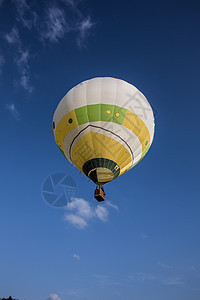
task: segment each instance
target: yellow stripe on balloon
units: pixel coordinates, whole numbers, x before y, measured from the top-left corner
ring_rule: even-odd
[[[72,152],[72,161],[81,172],[84,164],[89,160],[95,158],[99,158],[103,157],[111,160],[118,164],[120,168],[124,172],[127,170],[126,167],[132,164],[132,158],[129,152],[121,143],[114,139],[105,135],[91,131],[81,138],[77,143],[74,148]],[[120,175],[122,174],[120,171]]]
[[[149,131],[147,127],[140,117],[129,110],[127,109],[126,115],[124,120],[123,125],[125,127],[132,131],[138,138],[139,139],[141,144],[142,144],[142,151],[149,145],[150,141],[150,135]]]
[[[55,135],[55,139],[57,144],[62,150],[63,152],[63,143],[65,138],[70,131],[78,126],[78,123],[75,114],[74,110],[73,110],[62,118],[58,125],[57,124]]]

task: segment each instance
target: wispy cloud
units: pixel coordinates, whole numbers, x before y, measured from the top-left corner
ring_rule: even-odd
[[[73,254],[73,256],[72,257],[77,260],[80,260],[80,256],[77,254]]]
[[[163,268],[167,269],[171,269],[174,268],[170,265],[159,262],[158,261],[158,265],[159,265]]]
[[[46,12],[45,20],[41,26],[42,30],[40,32],[41,38],[43,41],[46,40],[55,43],[62,39],[65,35],[65,34],[70,32],[78,35],[76,41],[77,39],[77,46],[81,47],[85,46],[85,43],[90,31],[94,24],[91,20],[90,16],[86,17],[83,17],[80,11],[77,6],[78,1],[68,0],[62,0],[61,2],[66,4],[68,8],[68,18],[66,18],[66,14],[65,9],[61,9],[61,8],[57,6],[49,7]],[[72,14],[76,16],[72,18],[69,17]]]
[[[41,32],[41,37],[44,41],[46,39],[52,42],[57,42],[62,38],[63,38],[66,32],[69,31],[69,26],[66,21],[65,11],[57,7],[49,7],[46,13],[46,19],[44,23],[44,25]]]
[[[30,70],[29,63],[30,55],[28,50],[26,49],[20,49],[15,59],[15,61],[17,65],[20,72],[20,85],[26,90],[30,93],[33,91],[33,87],[30,84],[30,73],[29,68]]]
[[[56,294],[50,294],[48,298],[45,300],[63,300]]]
[[[161,279],[160,276],[154,275],[156,274],[148,273],[138,273],[134,275],[131,275],[127,278],[132,281],[137,281],[145,283],[143,284],[150,282],[148,281],[156,282],[160,284],[162,284],[172,286],[180,286],[184,284],[181,277],[179,276],[173,276],[166,278]]]
[[[112,203],[108,200],[105,201],[105,202],[107,206],[108,206],[114,209],[118,212],[119,212],[119,207],[116,205]]]
[[[30,57],[29,50],[23,47],[22,44],[21,40],[19,36],[19,32],[17,28],[13,27],[10,33],[7,33],[5,36],[6,41],[12,46],[14,47],[15,51],[15,56],[14,61],[16,64],[18,68],[20,75],[19,84],[26,90],[30,93],[33,91],[33,87],[30,84],[30,73],[29,69],[30,69],[29,65],[29,61]]]
[[[88,18],[82,20],[78,25],[77,27],[78,31],[78,35],[77,42],[78,46],[81,47],[85,46],[85,42],[89,34],[90,30],[94,25],[95,24],[91,21],[90,17],[86,17]]]
[[[104,222],[108,221],[108,209],[105,207],[98,205],[94,209],[89,203],[89,202],[81,198],[73,198],[72,201],[67,204],[66,208],[66,212],[64,218],[65,221],[67,221],[76,227],[80,229],[83,229],[88,226],[89,223],[91,219],[98,219]]]
[[[70,11],[71,16],[75,17],[73,22],[72,23],[73,25],[82,19],[83,19],[83,15],[78,6],[79,3],[83,1],[81,0],[60,0],[61,3],[65,4],[65,5]]]
[[[156,281],[158,280],[158,276],[155,275],[151,273],[146,273],[140,272],[142,273],[138,273],[133,275],[129,275],[128,278],[129,280],[138,282],[142,282],[144,283],[150,281]]]
[[[51,42],[56,43],[64,37],[66,33],[71,32],[78,34],[77,41],[78,46],[81,47],[85,46],[85,43],[91,29],[94,25],[94,21],[93,23],[90,16],[84,16],[80,9],[79,10],[78,5],[82,0],[60,0],[60,6],[58,2],[52,6],[48,6],[45,13],[43,18],[42,14],[38,14],[33,8],[34,2],[30,4],[27,3],[27,0],[11,0],[15,4],[16,10],[16,20],[23,25],[26,29],[30,30],[36,28],[39,33],[41,40],[47,40]],[[4,1],[0,0],[0,4]]]
[[[151,280],[156,280],[157,278],[158,277],[153,274],[145,273],[138,273],[137,276],[138,279],[142,281]]]
[[[10,33],[5,34],[5,38],[8,43],[13,45],[17,45],[19,47],[21,46],[21,42],[19,37],[19,33],[17,27],[14,26],[11,31]]]
[[[183,282],[181,278],[179,277],[172,277],[174,278],[169,278],[161,281],[162,284],[169,285],[178,286],[183,285]]]
[[[47,3],[43,6],[47,7],[37,11],[36,1],[20,0],[12,0],[11,2],[15,9],[15,16],[13,19],[13,27],[10,32],[2,33],[2,35],[10,46],[14,60],[18,68],[20,77],[17,81],[17,83],[30,93],[33,91],[33,87],[30,81],[31,76],[30,69],[30,62],[33,57],[30,53],[30,49],[34,49],[34,47],[30,47],[30,45],[25,44],[25,40],[21,39],[23,33],[28,30],[32,37],[31,41],[37,42],[45,44],[44,40],[54,44],[60,42],[69,32],[72,38],[77,44],[80,49],[86,46],[87,39],[95,23],[92,21],[90,16],[85,16],[79,8],[79,3],[83,0],[66,0],[54,1],[54,5]],[[4,60],[0,55],[0,74]],[[0,0],[0,7],[5,1]],[[3,52],[3,56],[6,57],[6,56]]]
[[[14,103],[10,104],[6,104],[5,107],[12,115],[17,121],[20,121],[20,115],[14,104]]]
[[[36,25],[37,17],[37,13],[32,9],[30,5],[27,4],[26,0],[13,0],[14,4],[15,2],[17,13],[17,20],[21,22],[25,28],[29,29],[29,30]]]

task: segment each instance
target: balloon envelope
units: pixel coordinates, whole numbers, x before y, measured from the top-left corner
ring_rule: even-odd
[[[91,79],[83,82],[71,89],[63,98],[58,105],[53,118],[53,129],[54,137],[58,146],[66,158],[82,172],[97,184],[104,184],[121,175],[136,165],[146,154],[153,140],[154,132],[154,118],[152,108],[143,94],[134,86],[122,80],[108,77],[100,77]]]

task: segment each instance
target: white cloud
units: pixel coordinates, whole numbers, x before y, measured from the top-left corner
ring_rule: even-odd
[[[79,26],[80,33],[84,38],[84,36],[87,32],[93,25],[93,24],[90,19],[90,17],[86,17],[88,18],[83,20],[82,21]]]
[[[57,7],[49,7],[46,14],[46,20],[45,24],[41,33],[41,36],[43,40],[46,39],[51,41],[52,42],[58,42],[59,39],[63,38],[66,31],[69,31],[68,24],[66,23],[65,16],[65,12],[59,8]]]
[[[85,220],[81,217],[74,214],[66,214],[64,218],[64,220],[68,221],[70,223],[76,227],[80,229],[84,229],[88,224],[86,220]]]
[[[73,254],[73,258],[77,259],[75,260],[80,260],[80,256],[77,254]]]
[[[20,115],[14,104],[14,103],[10,104],[6,104],[5,108],[12,114],[14,118],[18,121],[20,120]]]
[[[15,61],[19,68],[25,68],[27,65],[29,58],[29,52],[26,48],[26,50],[20,50],[19,52],[19,56],[15,58]]]
[[[16,4],[17,14],[17,19],[19,22],[20,20],[24,27],[25,27],[30,30],[32,27],[36,25],[37,18],[37,14],[36,13],[26,2],[26,0],[14,0],[12,1]]]
[[[92,218],[94,215],[94,213],[89,203],[85,200],[81,198],[73,198],[73,200],[72,201],[68,203],[67,208],[68,211],[76,211],[77,215],[79,215],[81,217],[88,219]]]
[[[111,203],[110,201],[106,200],[106,202],[105,202],[107,206],[111,207],[117,211],[119,212],[119,207],[116,205]]]
[[[36,13],[32,8],[33,4],[27,4],[26,0],[13,0],[16,6],[16,17],[17,21],[21,22],[23,26],[29,30],[36,28],[39,34],[42,41],[47,40],[51,42],[56,43],[64,37],[66,33],[71,32],[78,35],[76,40],[79,47],[83,47],[91,29],[95,25],[91,20],[90,16],[86,17],[82,14],[77,5],[81,1],[75,0],[61,0],[62,3],[67,4],[63,7],[55,6],[49,6],[46,11],[44,17]],[[15,44],[20,41],[17,27],[15,26],[10,33],[5,36],[7,40],[10,44]],[[66,21],[66,19],[66,13],[68,17]]]
[[[138,273],[138,279],[143,281],[150,280],[156,280],[157,278],[155,275],[147,273]]]
[[[72,200],[67,204],[66,208],[66,212],[64,218],[64,220],[70,223],[76,227],[80,229],[83,229],[88,226],[89,222],[94,219],[98,219],[104,222],[106,222],[108,219],[109,212],[107,207],[101,205],[106,205],[104,204],[93,207],[89,204],[89,202],[81,198],[72,198]]]
[[[21,86],[30,93],[33,91],[33,87],[30,84],[30,80],[29,63],[30,55],[28,50],[27,49],[21,50],[21,48],[18,52],[17,57],[16,55],[15,61],[17,65],[20,72],[20,81],[19,81]]]
[[[89,16],[87,18],[83,17],[81,11],[76,7],[79,1],[69,0],[60,0],[68,6],[67,16],[68,14],[68,18],[66,21],[66,12],[65,14],[66,9],[62,9],[57,6],[47,8],[45,20],[41,26],[42,30],[40,31],[41,39],[44,40],[48,40],[55,43],[62,39],[66,33],[73,32],[74,34],[78,34],[77,43],[79,47],[83,47],[88,36],[90,30],[94,25]]]
[[[82,13],[78,7],[78,4],[83,0],[61,0],[61,2],[65,4],[70,8],[71,12],[75,17],[76,15],[76,20],[73,20],[70,24],[71,31],[77,32],[78,34],[77,43],[79,47],[85,46],[84,45],[85,41],[89,33],[89,31],[94,25],[94,24],[91,20],[90,16],[85,17]]]
[[[167,269],[171,269],[174,268],[170,265],[165,264],[160,262],[158,262],[158,266],[159,265],[163,268]]]
[[[157,281],[158,279],[159,278],[155,275],[150,273],[144,273],[140,272],[142,273],[138,273],[134,275],[130,275],[128,278],[133,281],[145,282],[152,281]]]
[[[6,34],[5,37],[5,38],[9,44],[18,44],[18,47],[21,43],[21,41],[20,41],[18,29],[15,27],[13,27],[10,33]]]
[[[107,208],[106,208],[102,206],[98,205],[95,211],[96,213],[97,218],[98,218],[102,221],[104,222],[108,220],[108,212]]]
[[[160,279],[159,276],[149,273],[138,273],[135,275],[130,275],[129,278],[130,280],[137,281],[145,283],[150,281],[154,281],[159,283],[162,284],[172,286],[180,286],[184,284],[181,277],[171,277],[163,279]]]
[[[48,298],[45,300],[63,300],[56,294],[50,294]]]
[[[29,50],[23,47],[19,35],[18,29],[14,26],[10,33],[6,34],[5,38],[9,44],[13,46],[15,51],[15,56],[14,61],[16,64],[18,68],[20,75],[19,84],[26,90],[30,93],[33,91],[33,87],[30,84],[30,73],[29,68],[30,70],[29,63],[30,57]]]
[[[179,277],[175,277],[173,278],[169,278],[161,281],[161,283],[165,284],[166,285],[171,285],[176,286],[183,285],[182,279]]]
[[[74,19],[73,23],[75,26],[75,23],[79,20],[83,18],[82,15],[81,11],[79,10],[78,5],[82,0],[60,0],[62,3],[66,5],[70,12],[70,15],[74,17],[75,15],[76,22]]]
[[[60,0],[60,3],[53,1],[58,4],[51,6],[45,6],[47,7],[46,11],[42,11],[38,15],[34,9],[35,1],[19,0],[12,0],[16,8],[16,16],[14,20],[16,24],[9,33],[5,34],[4,37],[8,44],[12,47],[12,51],[14,54],[14,60],[18,67],[20,78],[15,81],[30,93],[34,90],[30,82],[30,60],[29,47],[25,46],[24,42],[20,36],[19,26],[21,23],[24,27],[32,32],[34,30],[37,35],[40,34],[36,38],[43,42],[46,40],[52,43],[59,42],[66,34],[70,32],[76,41],[78,46],[81,47],[85,46],[85,43],[90,31],[94,24],[91,20],[90,16],[86,17],[84,16],[78,7],[78,3],[82,0]],[[0,57],[0,74],[3,62],[3,58]],[[0,4],[1,6],[4,0],[0,0]],[[35,38],[35,33],[32,37]]]
[[[91,22],[90,17],[86,17],[88,18],[82,20],[78,25],[77,27],[79,34],[78,38],[77,39],[77,43],[79,47],[80,47],[84,46],[86,38],[87,38],[89,34],[89,30],[95,25],[93,24],[95,23]]]
[[[20,81],[19,81],[21,86],[30,93],[32,93],[33,89],[33,88],[30,84],[30,76],[28,72],[27,74],[26,70],[22,75],[21,73]]]

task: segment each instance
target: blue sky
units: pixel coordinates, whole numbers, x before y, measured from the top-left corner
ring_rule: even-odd
[[[0,231],[0,297],[11,295],[16,298],[30,300],[120,299],[149,300],[200,300],[200,251],[199,155],[199,117],[200,101],[199,78],[200,74],[199,5],[197,1],[118,1],[66,0],[52,1],[0,0],[0,91],[1,153],[0,160],[1,172]],[[123,79],[133,84],[143,92],[154,109],[156,117],[156,128],[154,141],[146,157],[133,169],[106,186],[107,200],[100,208],[93,197],[94,184],[90,182],[65,160],[56,145],[51,130],[53,114],[58,103],[68,90],[82,81],[96,76],[110,76]],[[76,183],[77,190],[75,206],[67,209],[56,209],[46,204],[41,195],[42,184],[47,176],[59,172],[69,174]],[[74,225],[67,216],[70,210],[83,220]]]

